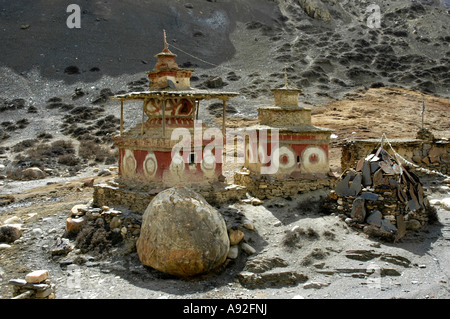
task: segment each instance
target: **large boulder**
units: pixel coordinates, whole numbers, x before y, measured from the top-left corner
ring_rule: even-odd
[[[20,173],[19,179],[25,181],[29,180],[33,180],[44,179],[46,176],[45,172],[44,172],[40,169],[36,167],[30,167],[32,168],[27,168],[22,170]]]
[[[4,242],[9,243],[13,242],[18,239],[22,236],[22,230],[21,225],[15,224],[10,224],[6,225],[0,226],[0,243]]]
[[[143,216],[140,236],[136,244],[139,257],[142,263],[165,273],[182,277],[189,277],[209,272],[222,264],[226,259],[230,244],[224,219],[218,211],[206,202],[202,196],[187,188],[177,187],[160,192],[150,203]]]

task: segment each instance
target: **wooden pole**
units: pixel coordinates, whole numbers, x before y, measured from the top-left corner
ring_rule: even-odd
[[[166,101],[164,98],[162,101],[162,134],[164,138],[165,136],[165,113]]]
[[[196,120],[198,120],[199,116],[200,101],[201,100],[197,100],[196,116]]]
[[[123,135],[123,100],[121,100],[121,110],[120,125],[120,135]]]
[[[223,137],[225,137],[226,131],[226,101],[228,100],[224,99],[223,100],[223,118],[222,129]]]
[[[141,133],[142,137],[144,134],[144,128],[145,112],[145,108],[147,100],[144,100],[142,111],[142,118]]]

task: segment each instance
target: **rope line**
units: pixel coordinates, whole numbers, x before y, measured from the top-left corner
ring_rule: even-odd
[[[215,67],[219,67],[219,65],[209,62],[193,55],[179,48],[172,44],[170,44],[169,47],[172,47],[181,52],[193,58],[202,62],[210,65]]]
[[[390,142],[387,138],[384,132],[383,135],[383,136],[385,140],[393,152],[398,161],[399,157],[403,162],[413,167],[422,172],[424,172],[428,174],[435,174],[441,176],[445,178],[450,178],[450,176],[444,174],[438,171],[425,168],[422,167],[407,160],[395,151]]]

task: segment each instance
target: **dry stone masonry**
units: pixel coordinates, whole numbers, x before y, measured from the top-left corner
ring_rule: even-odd
[[[383,149],[379,148],[366,157],[359,160],[355,168],[345,170],[335,188],[329,195],[334,201],[332,207],[342,213],[347,223],[361,229],[370,236],[377,237],[391,241],[398,240],[404,236],[407,230],[419,230],[433,218],[433,211],[424,193],[423,187],[418,177],[407,168],[399,163]]]
[[[390,141],[390,144],[398,154],[415,165],[426,169],[433,170],[449,175],[450,173],[450,140],[443,138],[437,140],[429,130],[423,129],[417,133],[416,139],[404,140],[399,140],[395,139]],[[341,166],[343,170],[354,166],[359,158],[363,157],[373,149],[380,143],[380,139],[363,139],[365,140],[347,141],[342,145],[342,151]]]
[[[8,282],[13,286],[13,299],[55,299],[55,285],[50,282],[49,277],[49,272],[46,270],[38,270],[27,274],[24,279],[12,279]]]

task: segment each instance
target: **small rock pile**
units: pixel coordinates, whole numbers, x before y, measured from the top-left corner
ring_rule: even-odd
[[[46,270],[38,270],[30,273],[25,276],[25,279],[12,279],[8,282],[13,286],[13,299],[55,299],[55,286],[50,282],[49,277],[49,272]]]
[[[115,232],[119,232],[125,240],[127,237],[136,239],[139,237],[141,225],[141,221],[138,217],[131,216],[121,211],[105,206],[98,208],[89,207],[88,205],[75,205],[71,210],[70,215],[66,221],[66,227],[67,231],[73,234],[79,233],[82,227],[90,222],[94,223],[99,219],[103,219],[105,223],[109,226],[109,229]]]
[[[383,149],[379,148],[365,158],[359,160],[355,169],[346,170],[342,175],[334,191],[330,192],[330,198],[336,201],[333,208],[341,212],[347,224],[363,229],[365,233],[372,237],[376,237],[390,241],[397,241],[405,235],[407,230],[418,230],[428,223],[431,216],[432,209],[425,197],[423,187],[418,177],[400,164]]]

